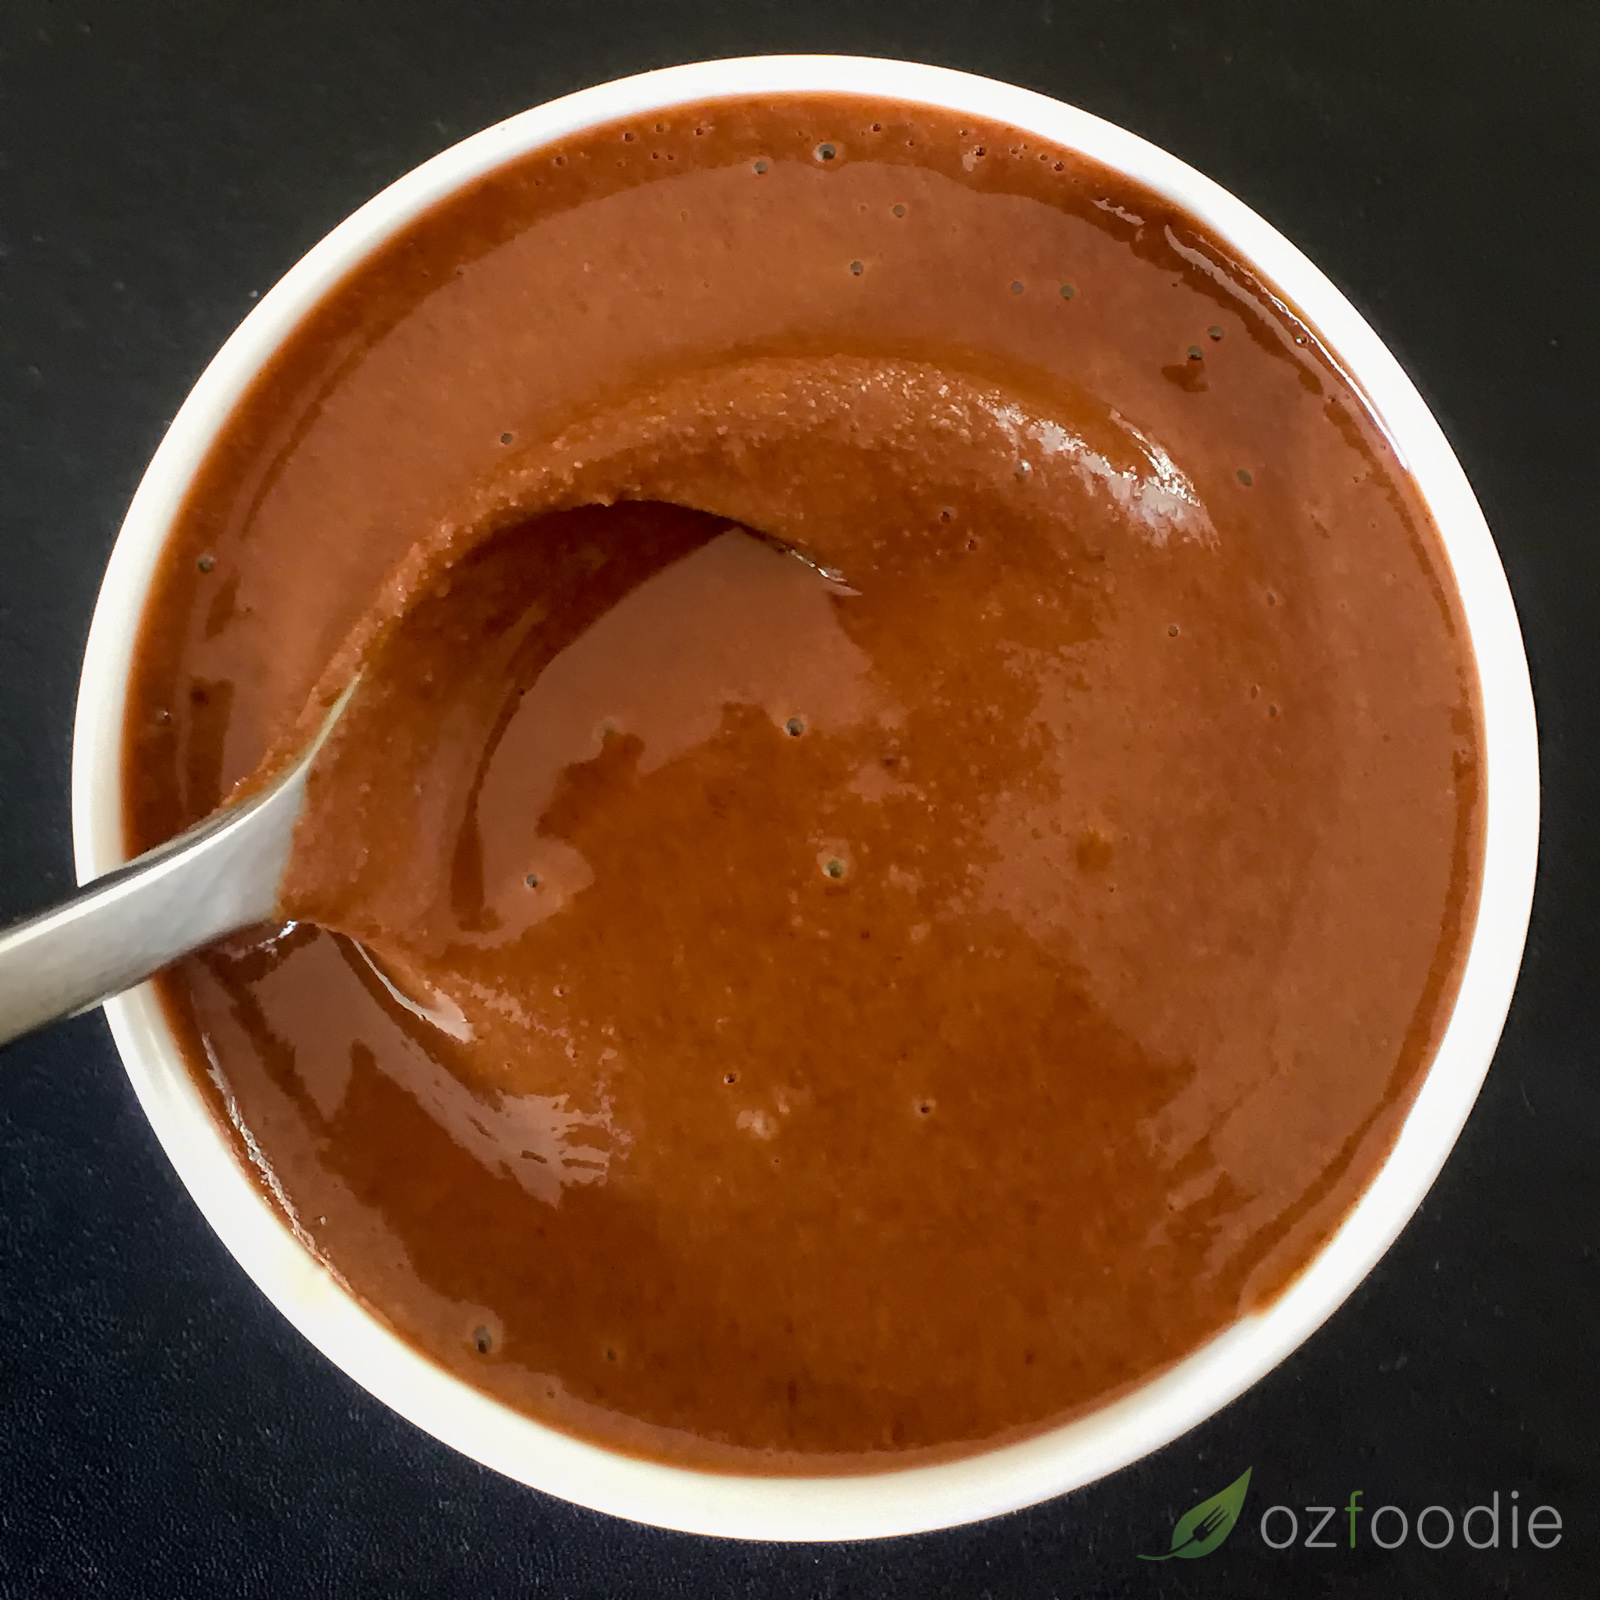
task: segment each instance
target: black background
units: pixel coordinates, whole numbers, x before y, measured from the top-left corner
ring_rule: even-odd
[[[903,55],[994,75],[1077,103],[1149,137],[1229,186],[1307,251],[1352,297],[1409,370],[1455,443],[1495,532],[1526,632],[1541,720],[1545,804],[1539,893],[1522,981],[1493,1071],[1455,1156],[1401,1241],[1328,1326],[1240,1402],[1158,1455],[1077,1494],[986,1525],[880,1544],[784,1548],[695,1539],[619,1523],[539,1496],[473,1465],[382,1409],[297,1337],[224,1253],[167,1166],[134,1101],[98,1015],[10,1047],[0,1065],[0,1595],[846,1596],[1571,1596],[1596,1593],[1600,1401],[1600,1094],[1593,1047],[1600,800],[1594,602],[1600,595],[1600,323],[1594,308],[1600,257],[1600,9],[1586,0],[1294,1],[607,0],[308,0],[304,5],[8,0],[0,7],[0,915],[20,912],[69,888],[68,764],[75,682],[101,569],[135,483],[184,393],[256,296],[345,214],[423,158],[505,115],[589,83],[677,61],[774,49]],[[1255,1529],[1267,1504],[1343,1503],[1359,1487],[1368,1505],[1464,1507],[1498,1492],[1560,1509],[1566,1534],[1553,1552],[1340,1548],[1271,1554]],[[1163,1549],[1176,1516],[1251,1465],[1256,1473],[1245,1516],[1225,1547],[1201,1562],[1142,1565],[1134,1552]]]

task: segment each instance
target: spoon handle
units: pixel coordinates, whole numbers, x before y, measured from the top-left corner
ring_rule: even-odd
[[[308,759],[259,795],[219,811],[176,838],[91,883],[68,900],[0,931],[0,1045],[56,1019],[82,1011],[133,985],[184,954],[240,928],[270,918],[304,796]]]

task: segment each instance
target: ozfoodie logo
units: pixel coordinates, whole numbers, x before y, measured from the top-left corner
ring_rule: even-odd
[[[1475,1551],[1530,1548],[1552,1550],[1562,1538],[1562,1519],[1557,1509],[1546,1504],[1524,1509],[1519,1489],[1504,1497],[1498,1489],[1485,1501],[1457,1511],[1437,1503],[1426,1506],[1413,1517],[1400,1507],[1389,1503],[1368,1511],[1363,1490],[1352,1490],[1345,1505],[1267,1506],[1255,1524],[1260,1540],[1270,1551],[1354,1549],[1366,1543],[1386,1552],[1400,1549],[1412,1536],[1430,1552],[1445,1549],[1458,1536]],[[1241,1516],[1253,1469],[1248,1469],[1230,1485],[1184,1514],[1174,1526],[1167,1552],[1138,1555],[1141,1561],[1202,1558],[1217,1549],[1228,1537]]]

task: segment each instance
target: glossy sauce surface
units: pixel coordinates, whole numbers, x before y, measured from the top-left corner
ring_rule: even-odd
[[[1038,1430],[1127,1390],[1278,1290],[1312,1255],[1381,1163],[1449,1014],[1476,907],[1483,791],[1475,675],[1446,561],[1410,480],[1314,335],[1190,219],[1108,173],[1004,129],[886,103],[727,102],[599,130],[516,162],[414,223],[318,307],[228,422],[174,529],[137,658],[125,748],[131,843],[143,848],[198,817],[298,738],[359,662],[364,686],[319,767],[283,901],[287,925],[200,956],[163,979],[167,1004],[219,1112],[248,1132],[302,1235],[371,1307],[440,1363],[543,1420],[616,1447],[727,1471],[854,1471],[949,1456]]]

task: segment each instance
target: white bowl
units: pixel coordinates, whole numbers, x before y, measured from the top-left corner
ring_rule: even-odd
[[[1534,883],[1538,825],[1538,760],[1533,702],[1515,608],[1483,516],[1444,435],[1393,356],[1331,282],[1289,242],[1225,190],[1161,150],[1109,123],[1034,93],[959,72],[889,60],[793,55],[684,65],[595,87],[523,113],[460,143],[393,184],[315,246],[252,311],[196,383],[155,455],[132,502],[105,575],[86,651],[75,724],[72,795],[77,871],[87,881],[126,860],[119,752],[131,653],[153,569],[192,475],[236,400],[300,318],[363,256],[434,202],[510,158],[598,123],[725,95],[839,91],[933,105],[999,121],[1088,156],[1157,191],[1199,218],[1297,306],[1366,397],[1429,504],[1455,573],[1482,682],[1487,778],[1486,852],[1480,910],[1458,999],[1441,1046],[1387,1162],[1333,1237],[1281,1297],[1125,1398],[1035,1439],[951,1463],[857,1478],[770,1478],[707,1474],[628,1458],[557,1433],[476,1391],[410,1348],[359,1306],[297,1242],[284,1217],[243,1170],[192,1079],[148,985],[107,1003],[105,1012],[135,1091],[169,1158],[219,1237],[268,1297],[315,1346],[380,1400],[460,1452],[533,1487],[615,1515],[697,1533],[767,1539],[844,1539],[911,1533],[1003,1513],[1083,1485],[1164,1445],[1224,1406],[1296,1348],[1345,1299],[1400,1232],[1441,1168],[1474,1101],[1499,1036],[1520,963]]]

